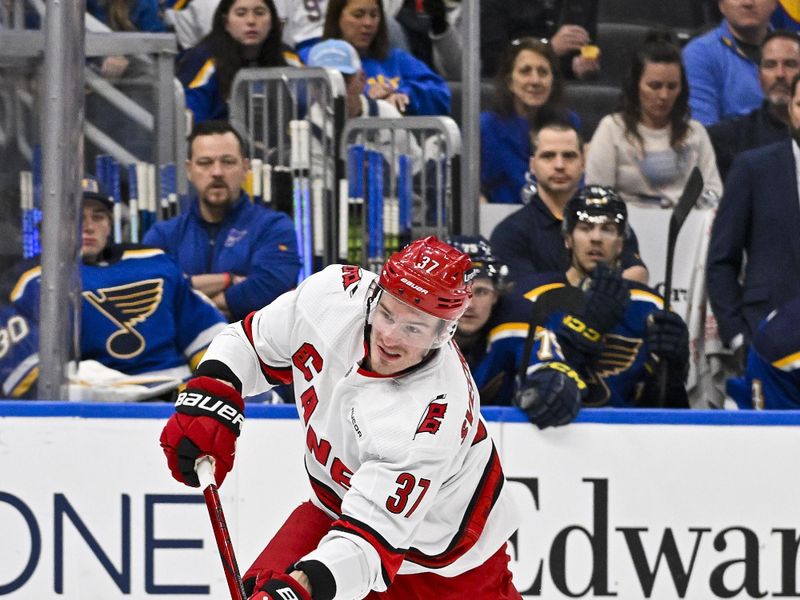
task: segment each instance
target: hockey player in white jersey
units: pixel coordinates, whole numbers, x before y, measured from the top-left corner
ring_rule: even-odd
[[[431,236],[413,243],[390,257],[379,276],[354,266],[331,265],[266,307],[231,325],[214,339],[186,393],[208,398],[204,403],[176,403],[176,412],[165,426],[160,440],[174,478],[191,486],[199,485],[193,467],[198,456],[213,456],[218,484],[232,467],[236,440],[244,420],[244,396],[260,393],[279,383],[293,382],[297,407],[306,436],[305,465],[313,492],[311,499],[297,507],[243,577],[250,599],[342,600],[347,599],[519,599],[508,568],[507,540],[518,526],[518,516],[507,489],[496,450],[479,413],[479,397],[467,365],[452,338],[458,320],[470,302],[472,266],[469,257]]]

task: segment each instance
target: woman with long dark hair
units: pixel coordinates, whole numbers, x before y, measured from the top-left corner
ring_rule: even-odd
[[[450,92],[444,80],[424,63],[405,51],[390,46],[384,9],[381,0],[329,0],[323,32],[323,39],[344,39],[358,51],[367,81],[366,94],[373,99],[381,99],[390,103],[402,113],[410,115],[448,115],[450,108]],[[301,51],[301,58],[305,58],[310,48]]]
[[[480,117],[481,145],[481,191],[490,203],[521,203],[520,193],[525,184],[532,150],[529,132],[540,109],[559,111],[562,107],[563,82],[558,67],[558,60],[550,45],[533,38],[522,38],[511,42],[500,60],[495,81],[494,110],[483,112]],[[580,129],[580,120],[575,113],[569,112],[566,117],[576,129]]]
[[[187,51],[179,63],[177,75],[185,89],[187,107],[192,111],[195,123],[213,119],[228,119],[228,101],[233,80],[238,70],[245,67],[273,67],[288,66],[287,58],[291,59],[291,55],[285,52],[281,39],[281,24],[272,0],[221,0],[215,12],[211,32],[195,47]]]
[[[723,191],[711,142],[705,129],[698,121],[691,119],[688,102],[689,90],[680,50],[666,33],[652,32],[634,55],[623,85],[620,111],[602,118],[592,139],[587,156],[586,183],[612,186],[627,201],[643,201],[669,206],[677,201],[694,166],[698,166],[703,176],[706,192],[719,196]]]

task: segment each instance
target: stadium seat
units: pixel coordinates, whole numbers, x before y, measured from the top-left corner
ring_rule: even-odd
[[[601,72],[596,82],[608,85],[619,86],[629,66],[631,57],[634,51],[641,45],[651,28],[651,26],[626,23],[598,23],[597,43],[601,50]]]
[[[462,105],[463,83],[459,81],[448,81],[447,84],[451,92],[451,116],[461,128],[462,122]],[[480,111],[488,110],[492,108],[492,101],[494,94],[494,80],[487,79],[481,81],[480,88]]]
[[[628,0],[603,0],[599,3],[598,12],[598,22],[603,23],[622,23],[637,24],[652,27],[667,27],[672,29],[694,31],[704,26],[707,22],[706,10],[702,2],[695,0],[671,0],[664,2],[651,1],[632,2]]]
[[[600,85],[574,82],[567,82],[564,89],[564,98],[566,106],[577,113],[581,119],[581,134],[585,141],[589,141],[601,119],[615,110],[619,101],[620,89],[615,86]]]

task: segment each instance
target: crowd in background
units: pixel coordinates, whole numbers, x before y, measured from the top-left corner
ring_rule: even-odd
[[[693,3],[698,16],[688,41],[657,20],[626,54],[619,81],[607,79],[620,56],[604,54],[597,2],[544,2],[529,0],[484,0],[481,4],[480,72],[492,94],[481,115],[481,202],[521,204],[520,212],[498,226],[485,253],[505,269],[499,289],[532,275],[566,269],[562,225],[566,204],[587,185],[605,186],[625,203],[671,208],[677,202],[695,166],[702,174],[705,206],[719,206],[709,248],[708,293],[729,358],[729,375],[745,376],[748,349],[755,338],[768,350],[752,359],[770,366],[800,348],[775,348],[759,332],[765,317],[800,296],[800,243],[789,242],[800,219],[797,193],[800,128],[800,42],[797,6],[785,0],[709,0]],[[175,32],[180,47],[175,66],[196,129],[191,141],[235,135],[220,124],[228,119],[231,84],[240,68],[324,66],[340,69],[348,85],[348,115],[447,115],[454,111],[453,81],[460,76],[463,57],[460,39],[461,5],[453,0],[87,0],[87,11],[115,31]],[[282,274],[277,281],[255,282],[260,260],[251,255],[215,265],[206,256],[208,248],[233,246],[247,226],[227,221],[248,202],[239,178],[245,157],[240,139],[230,138],[231,150],[209,150],[206,163],[191,154],[187,167],[199,197],[195,214],[159,228],[144,242],[164,249],[226,318],[237,320],[283,291],[296,274],[297,248],[277,237],[268,243]],[[610,85],[619,88],[618,104],[589,128],[578,106],[571,106],[564,91],[573,85]],[[617,255],[626,280],[647,284],[648,272],[639,255],[635,233],[627,233]],[[118,80],[135,67],[126,57],[111,56],[94,66],[108,80]],[[250,209],[245,221],[273,220],[281,233],[292,235],[289,220]],[[482,355],[491,344],[488,320],[472,331],[484,331],[476,353]],[[776,239],[785,239],[791,248],[776,249]],[[793,375],[793,362],[780,373]],[[216,191],[224,207],[213,204]],[[3,386],[5,394],[21,388]]]

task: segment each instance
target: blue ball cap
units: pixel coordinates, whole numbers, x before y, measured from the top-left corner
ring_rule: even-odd
[[[312,67],[319,67],[335,69],[344,74],[353,74],[362,69],[361,61],[355,48],[346,41],[338,39],[329,39],[320,42],[313,46],[308,56],[307,62],[307,66]]]
[[[106,210],[113,211],[113,202],[108,193],[100,181],[93,177],[89,176],[84,176],[81,180],[81,185],[82,197],[84,200],[88,199],[92,199],[101,203]]]

